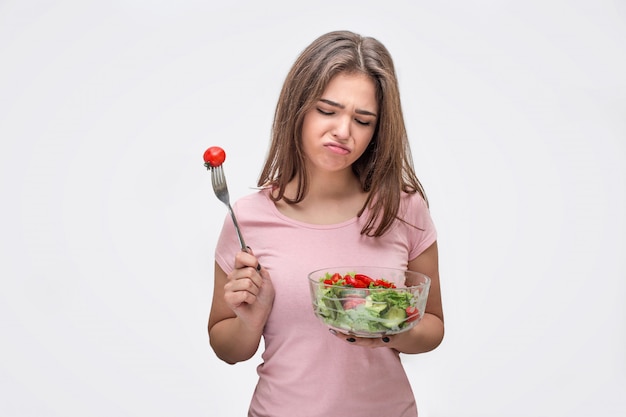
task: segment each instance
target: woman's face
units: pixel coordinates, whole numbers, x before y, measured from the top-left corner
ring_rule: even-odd
[[[310,172],[323,171],[340,171],[349,169],[354,162],[363,154],[371,140],[374,133],[377,121],[378,106],[374,82],[366,75],[359,73],[340,73],[332,78],[319,100],[305,115],[303,122],[302,133],[303,147]]]

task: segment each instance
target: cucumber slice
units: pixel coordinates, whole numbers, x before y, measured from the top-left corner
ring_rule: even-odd
[[[382,315],[383,320],[382,320],[381,324],[386,327],[391,329],[400,327],[399,326],[403,323],[406,318],[406,312],[402,309],[398,307],[391,307],[387,312]]]

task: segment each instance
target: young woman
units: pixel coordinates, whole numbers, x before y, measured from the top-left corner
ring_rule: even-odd
[[[444,335],[443,313],[440,292],[436,235],[422,187],[413,168],[393,62],[388,50],[375,39],[340,30],[319,37],[301,53],[286,78],[275,113],[270,150],[258,183],[263,189],[237,201],[234,209],[251,250],[241,252],[231,220],[227,217],[216,249],[214,296],[208,326],[211,345],[218,357],[231,364],[251,358],[264,340],[263,362],[258,368],[259,379],[249,408],[250,417],[341,416],[414,417],[418,414],[415,399],[400,359],[400,353],[412,354],[430,351],[439,345]],[[309,271],[340,265],[376,265],[420,271],[432,278],[425,316],[419,324],[407,332],[379,339],[359,338],[329,331],[314,315],[307,280]]]

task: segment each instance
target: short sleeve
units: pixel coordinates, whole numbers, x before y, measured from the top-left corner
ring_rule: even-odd
[[[222,270],[227,274],[231,272],[234,268],[234,259],[237,253],[241,250],[236,235],[233,222],[229,214],[225,218],[215,249],[215,260]]]
[[[419,193],[406,195],[406,204],[404,204],[404,221],[408,231],[409,253],[409,260],[413,260],[417,257],[429,247],[437,240],[437,231],[431,216],[430,210],[425,200]]]

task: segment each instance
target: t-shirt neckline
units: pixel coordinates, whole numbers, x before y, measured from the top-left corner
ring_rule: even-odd
[[[359,220],[359,216],[355,216],[342,222],[330,224],[322,224],[310,223],[295,219],[288,216],[282,213],[276,206],[275,202],[271,199],[269,195],[270,190],[271,189],[267,188],[262,190],[272,211],[274,215],[286,222],[305,228],[321,230],[336,229],[349,226],[355,223]]]

